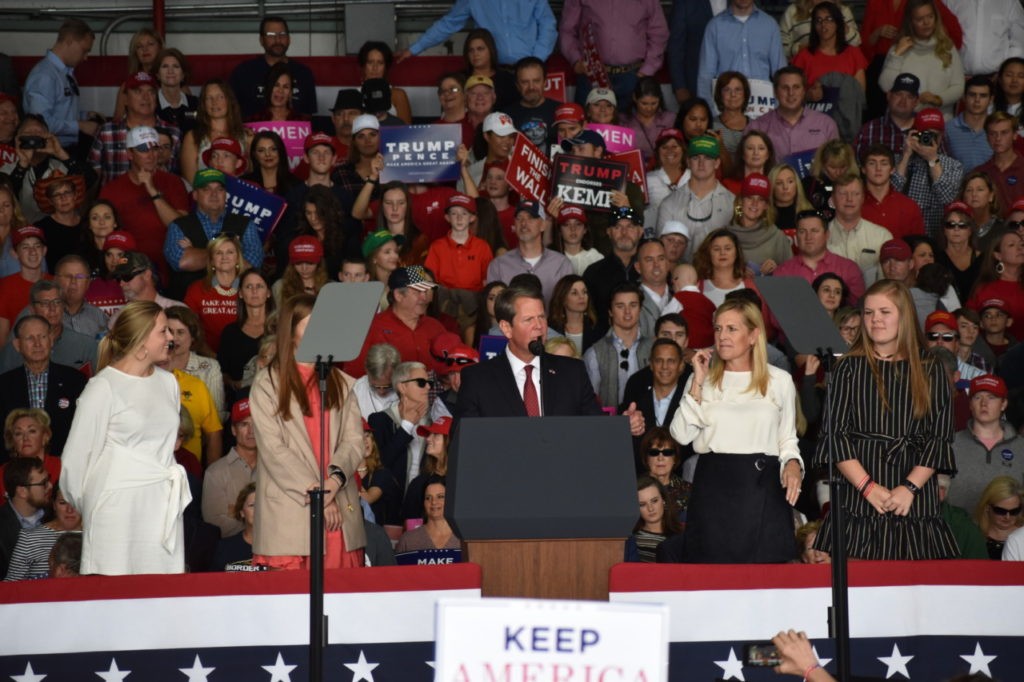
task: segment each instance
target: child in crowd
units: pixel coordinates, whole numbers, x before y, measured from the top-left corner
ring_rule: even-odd
[[[997,363],[1002,356],[1010,347],[1016,343],[1016,339],[1007,332],[1008,328],[1013,322],[1007,311],[1005,302],[1000,299],[987,299],[982,304],[980,312],[981,318],[981,325],[986,343],[992,351],[996,359]]]
[[[477,293],[483,288],[488,267],[493,257],[490,247],[481,239],[472,234],[471,229],[476,216],[476,202],[466,194],[457,193],[449,197],[444,217],[450,226],[447,236],[431,243],[425,265],[435,276],[439,285],[437,295],[440,310],[457,318],[461,329],[466,329],[473,324],[477,309]]]

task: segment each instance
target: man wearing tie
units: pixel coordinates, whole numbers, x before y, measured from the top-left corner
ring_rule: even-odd
[[[456,409],[456,417],[547,416],[575,416],[598,415],[602,414],[582,361],[544,353],[543,342],[547,334],[547,322],[543,299],[536,292],[516,287],[510,287],[502,291],[495,302],[495,315],[501,330],[508,340],[505,352],[490,360],[464,369]],[[640,435],[644,430],[643,416],[632,403],[623,414],[629,418],[631,434]]]

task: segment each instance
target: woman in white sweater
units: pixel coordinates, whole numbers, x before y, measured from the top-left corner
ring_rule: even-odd
[[[891,89],[897,76],[902,73],[912,73],[920,79],[920,90],[919,101],[921,107],[935,107],[941,109],[947,120],[952,118],[957,101],[962,97],[964,90],[964,75],[962,62],[958,52],[944,29],[933,0],[908,0],[900,36],[887,55],[878,81],[881,88],[887,92]]]
[[[682,444],[692,443],[695,452],[700,454],[694,478],[694,486],[687,513],[685,537],[685,561],[695,563],[784,563],[797,557],[791,506],[798,501],[804,467],[798,449],[795,422],[796,392],[790,375],[768,364],[764,323],[758,307],[747,301],[728,300],[717,309],[714,320],[715,338],[714,356],[708,349],[696,351],[692,361],[694,371],[670,427],[671,435]]]

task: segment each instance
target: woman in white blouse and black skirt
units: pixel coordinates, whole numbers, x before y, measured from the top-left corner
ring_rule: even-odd
[[[701,455],[695,472],[682,553],[683,560],[690,563],[782,563],[796,557],[792,508],[799,496],[803,473],[795,426],[796,391],[790,375],[768,364],[764,323],[758,307],[746,301],[729,301],[717,308],[714,321],[715,348],[696,351],[692,361],[694,372],[670,428],[673,437],[682,444],[692,443],[695,451]]]

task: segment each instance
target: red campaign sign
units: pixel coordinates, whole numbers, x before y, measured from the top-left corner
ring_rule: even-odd
[[[549,200],[550,190],[551,163],[543,153],[522,134],[517,134],[515,143],[512,150],[506,175],[506,179],[512,189],[519,193],[523,197],[538,201],[542,206],[546,206]]]
[[[15,148],[12,146],[4,144],[0,144],[0,166],[5,165],[9,163],[13,163],[17,161],[17,154]]]
[[[550,72],[547,75],[544,85],[544,96],[553,100],[560,102],[566,102],[566,80],[564,72]]]
[[[643,194],[644,204],[648,203],[648,190],[646,180],[646,174],[641,151],[634,149],[629,151],[619,153],[606,156],[606,159],[626,164],[628,168],[628,180],[641,188]]]
[[[554,171],[551,184],[554,195],[567,203],[598,211],[610,212],[612,208],[611,195],[613,191],[623,192],[628,176],[628,168],[626,164],[607,160],[567,155],[558,155],[554,161]]]

